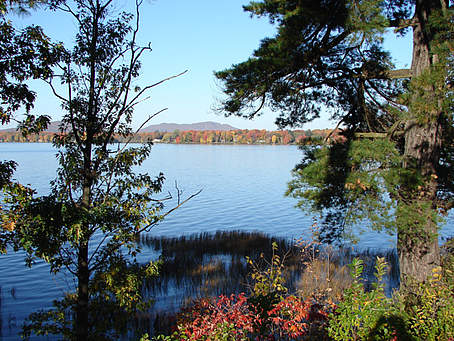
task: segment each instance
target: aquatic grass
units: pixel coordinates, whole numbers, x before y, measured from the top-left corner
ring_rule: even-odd
[[[276,243],[281,256],[285,255],[285,267],[283,275],[289,292],[306,298],[316,284],[315,277],[319,278],[318,285],[325,281],[325,289],[347,286],[349,280],[343,273],[346,266],[356,257],[360,257],[364,263],[363,281],[367,290],[375,279],[373,272],[376,256],[384,257],[389,265],[389,270],[384,277],[388,297],[394,288],[398,288],[399,274],[397,256],[395,250],[359,250],[349,247],[335,249],[328,246],[318,245],[281,238],[271,237],[262,233],[238,231],[220,231],[215,233],[204,233],[172,238],[154,237],[150,234],[142,236],[139,241],[141,247],[150,249],[161,254],[162,264],[159,277],[147,280],[144,284],[143,296],[154,298],[155,303],[152,309],[138,318],[136,322],[151,329],[150,332],[169,332],[170,321],[181,308],[189,306],[196,300],[201,298],[250,292],[249,274],[251,270],[247,265],[246,256],[260,266],[260,262],[272,259],[272,244]],[[310,246],[302,253],[302,245]],[[307,267],[313,261],[312,268]]]
[[[287,260],[292,269],[299,264],[297,250],[292,243],[284,239],[272,238],[260,233],[249,233],[237,231],[219,232],[212,234],[206,233],[176,238],[154,238],[150,236],[143,236],[140,241],[142,247],[146,246],[161,252],[162,265],[159,278],[150,280],[145,283],[145,287],[149,295],[164,294],[170,289],[180,291],[180,297],[174,297],[179,300],[189,301],[184,297],[199,298],[206,296],[216,296],[222,294],[238,293],[242,291],[248,291],[248,267],[246,263],[246,256],[253,259],[266,258],[271,252],[271,243],[277,242],[282,251],[294,255]]]

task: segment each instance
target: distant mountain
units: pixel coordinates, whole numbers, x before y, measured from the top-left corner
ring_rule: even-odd
[[[207,121],[209,122],[201,122],[189,124],[164,123],[153,125],[148,126],[139,131],[142,132],[153,132],[157,131],[164,132],[172,132],[176,130],[182,131],[195,130],[193,131],[214,130],[221,131],[238,130],[238,128],[233,127],[227,124],[222,124],[215,122]]]
[[[52,121],[51,123],[50,121],[48,128],[47,126],[46,132],[48,132],[55,133],[59,131],[59,127],[61,123],[61,121]]]
[[[185,131],[191,130],[198,131],[209,130],[224,131],[237,130],[239,129],[227,124],[222,124],[215,122],[208,121],[210,122],[203,122],[188,124],[164,123],[155,125],[151,125],[144,128],[140,130],[141,133],[158,131],[163,132],[172,132],[176,130]],[[53,133],[59,132],[58,131],[61,121],[52,121],[44,132]],[[0,132],[10,132],[14,133],[17,132],[17,128],[9,128],[7,129],[1,129]]]
[[[44,131],[50,133],[55,133],[59,131],[59,127],[61,123],[61,121],[52,121],[51,123],[50,121],[48,128]],[[3,133],[7,132],[11,133],[15,133],[18,131],[17,128],[9,128],[5,129],[0,129],[0,132],[4,132]]]

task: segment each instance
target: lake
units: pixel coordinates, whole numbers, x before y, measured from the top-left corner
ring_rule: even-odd
[[[150,232],[153,237],[175,237],[197,233],[213,233],[217,231],[257,231],[270,235],[289,239],[310,238],[314,217],[294,208],[296,200],[284,197],[287,182],[291,179],[290,171],[301,158],[301,153],[296,146],[242,145],[191,145],[157,144],[153,148],[150,158],[141,166],[140,171],[152,174],[164,173],[166,180],[162,197],[166,196],[167,192],[175,194],[175,182],[183,193],[183,197],[188,196],[202,189],[201,193],[170,215]],[[27,315],[39,309],[50,308],[53,299],[74,287],[72,279],[62,274],[56,277],[50,275],[47,266],[40,262],[31,269],[24,267],[23,253],[10,252],[0,258],[0,283],[1,295],[0,315],[1,335],[4,340],[16,340],[18,331]],[[0,155],[3,160],[16,160],[19,165],[15,176],[22,183],[31,184],[41,195],[49,191],[49,181],[54,178],[57,165],[55,158],[56,150],[49,144],[40,144],[0,143]],[[386,234],[368,232],[361,235],[359,244],[362,248],[385,249],[394,248],[395,238]],[[454,235],[454,226],[451,216],[442,231],[442,236]],[[156,252],[145,248],[140,260],[146,260],[156,256]]]

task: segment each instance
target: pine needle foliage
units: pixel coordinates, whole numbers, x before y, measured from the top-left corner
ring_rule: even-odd
[[[333,143],[304,147],[304,159],[294,170],[287,194],[299,199],[298,206],[318,212],[323,216],[322,235],[328,243],[352,237],[351,226],[358,225],[397,234],[402,281],[411,276],[421,281],[431,275],[431,269],[440,262],[437,235],[443,216],[453,207],[453,124],[452,120],[453,2],[446,0],[340,0],[314,1],[296,0],[256,0],[243,8],[254,16],[268,17],[278,28],[275,37],[263,39],[259,47],[248,60],[216,73],[224,93],[219,109],[226,114],[252,118],[262,113],[265,106],[278,113],[276,123],[280,128],[300,126],[317,118],[323,113],[331,116],[343,137]],[[408,33],[413,35],[413,59],[410,69],[395,70],[390,53],[383,48],[384,34],[392,29],[397,36]]]

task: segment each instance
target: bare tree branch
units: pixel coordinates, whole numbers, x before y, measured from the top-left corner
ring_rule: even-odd
[[[179,208],[187,202],[201,193],[203,189],[200,189],[200,190],[193,194],[165,213],[158,218],[157,217],[154,221],[137,231],[137,235],[147,230],[158,223],[159,221],[174,211]]]

